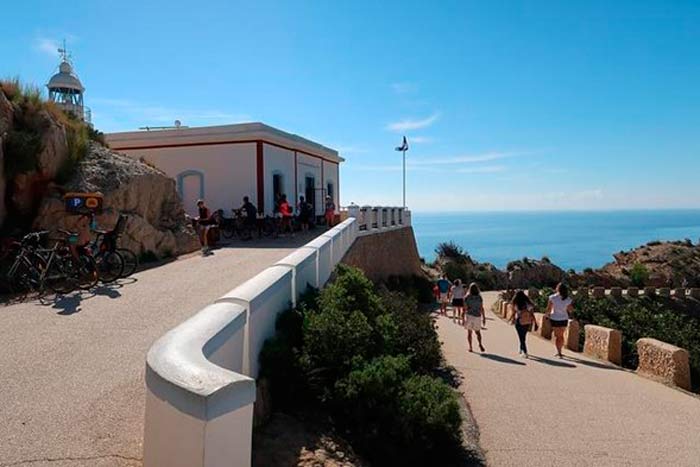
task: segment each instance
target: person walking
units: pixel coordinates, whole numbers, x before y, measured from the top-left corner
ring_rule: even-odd
[[[528,358],[528,352],[526,343],[526,339],[528,332],[533,324],[537,330],[537,325],[533,314],[534,307],[533,303],[522,290],[518,290],[514,296],[511,302],[513,310],[513,315],[511,318],[511,323],[514,324],[519,340],[519,354],[525,358]]]
[[[307,232],[309,228],[309,223],[312,213],[312,208],[310,204],[306,201],[304,196],[300,196],[299,202],[297,206],[298,218],[300,223],[301,229],[303,233]]]
[[[440,306],[440,313],[443,315],[447,315],[447,307],[449,302],[451,285],[449,281],[444,274],[443,274],[437,282],[436,287],[437,285],[439,295],[438,298]]]
[[[278,208],[281,215],[280,235],[282,236],[288,231],[290,232],[292,237],[294,237],[294,231],[292,223],[293,212],[285,194],[281,194],[280,201]]]
[[[573,302],[570,296],[568,287],[563,283],[559,283],[556,288],[556,293],[550,296],[548,300],[547,313],[549,315],[552,331],[555,335],[555,344],[557,351],[557,357],[563,358],[562,350],[564,342],[564,333],[568,325],[570,315],[573,311]]]
[[[472,352],[472,333],[473,331],[476,335],[481,353],[485,351],[482,341],[482,336],[481,332],[482,326],[485,326],[485,311],[483,306],[483,302],[478,285],[475,283],[471,283],[468,290],[468,294],[465,300],[466,313],[465,322],[465,326],[467,330],[467,339],[469,347],[469,351]]]
[[[334,220],[336,207],[330,195],[325,196],[325,210],[324,215],[327,226],[329,228],[333,227]]]
[[[460,279],[456,279],[453,285],[450,290],[450,293],[452,297],[453,315],[453,321],[462,323],[464,318],[464,300],[465,294],[464,287]]]

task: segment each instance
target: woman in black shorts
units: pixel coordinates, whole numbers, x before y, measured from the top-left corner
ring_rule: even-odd
[[[460,279],[456,279],[453,286],[451,290],[453,311],[453,320],[462,323],[464,319],[464,304],[465,292],[464,287]]]
[[[567,327],[570,313],[573,312],[573,304],[568,288],[564,283],[557,284],[556,293],[549,297],[547,311],[555,338],[555,344],[557,351],[557,356],[563,359],[562,351],[564,340],[564,333]]]

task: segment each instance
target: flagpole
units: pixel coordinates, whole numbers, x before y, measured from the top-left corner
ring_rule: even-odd
[[[405,159],[406,154],[406,150],[405,149],[402,151],[403,155],[403,205],[404,211],[406,208],[406,157]]]

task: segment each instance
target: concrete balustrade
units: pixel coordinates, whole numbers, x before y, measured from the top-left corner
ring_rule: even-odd
[[[639,295],[639,289],[636,287],[628,287],[627,292],[627,297],[630,298],[637,298]]]
[[[580,336],[580,323],[576,320],[569,320],[564,336],[565,347],[572,351],[579,352],[580,350],[579,344]]]
[[[670,297],[671,293],[671,289],[667,287],[661,287],[663,288],[659,288],[657,293],[658,293],[659,296],[667,298]]]
[[[623,294],[623,291],[621,287],[611,287],[610,290],[610,296],[613,298],[621,298]]]
[[[686,295],[686,289],[684,288],[677,288],[672,290],[672,296],[678,299],[684,299]]]
[[[588,324],[584,326],[585,333],[584,352],[586,354],[602,360],[608,361],[617,365],[621,365],[621,354],[622,356],[621,346],[622,336],[620,331],[600,326]]]
[[[657,292],[655,287],[648,286],[644,288],[644,296],[649,297],[655,297]]]
[[[652,338],[642,338],[637,341],[636,345],[639,358],[639,364],[637,370],[639,375],[687,390],[691,389],[689,354],[687,350],[663,342]]]
[[[351,217],[228,293],[156,341],[148,352],[146,368],[147,392],[144,437],[144,467],[188,467],[249,466],[251,462],[253,411],[256,394],[255,378],[259,371],[258,356],[266,339],[274,335],[277,316],[296,302],[309,285],[316,287],[324,285],[334,268],[354,242],[359,232],[359,224],[355,217]]]
[[[370,234],[385,230],[411,226],[411,217],[410,212],[406,209],[398,207],[364,206],[360,207],[355,205],[352,205],[346,208],[349,216],[357,219],[358,224],[357,229],[364,235]]]

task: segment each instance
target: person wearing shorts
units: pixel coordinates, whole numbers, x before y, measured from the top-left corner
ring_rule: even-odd
[[[450,291],[451,285],[448,279],[443,275],[437,282],[436,286],[438,290],[438,299],[440,306],[440,312],[443,316],[447,314],[447,308],[450,298]]]
[[[465,294],[464,287],[460,279],[456,279],[451,289],[450,293],[452,297],[453,315],[453,321],[462,323],[464,318],[464,300]]]
[[[563,358],[562,350],[564,342],[564,333],[567,327],[570,313],[573,312],[573,304],[568,288],[564,283],[557,284],[556,293],[550,296],[548,300],[547,313],[549,317],[552,329],[555,336],[555,344],[557,351],[556,357]]]
[[[482,326],[485,326],[485,313],[482,299],[478,285],[472,282],[469,287],[468,293],[464,301],[466,309],[465,324],[467,331],[467,339],[469,347],[469,352],[473,352],[472,345],[472,331],[476,334],[477,339],[481,353],[485,351],[482,341],[482,336],[481,332]]]

